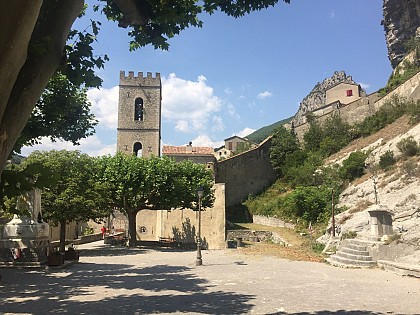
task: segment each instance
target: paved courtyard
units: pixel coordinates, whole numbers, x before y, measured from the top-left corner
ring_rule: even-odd
[[[0,314],[62,314],[278,314],[420,314],[420,279],[403,277],[377,269],[342,269],[319,263],[297,262],[270,257],[253,257],[241,255],[238,250],[203,251],[203,266],[195,267],[195,252],[180,252],[169,249],[165,250],[133,249],[106,246],[102,241],[78,246],[81,253],[80,262],[61,269],[0,269]]]

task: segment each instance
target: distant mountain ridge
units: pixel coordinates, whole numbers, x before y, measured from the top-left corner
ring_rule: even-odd
[[[255,131],[246,137],[247,139],[256,143],[259,143],[266,139],[266,138],[274,133],[275,129],[279,128],[279,127],[289,123],[293,118],[293,116],[279,121],[267,126],[265,126]]]

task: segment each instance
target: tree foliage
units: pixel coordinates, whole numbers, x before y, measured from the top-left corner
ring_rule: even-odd
[[[189,161],[178,163],[165,157],[161,158],[155,157],[144,159],[135,156],[119,153],[114,156],[106,156],[99,159],[100,167],[100,174],[102,181],[110,184],[110,191],[113,206],[126,214],[129,221],[130,247],[136,244],[136,216],[139,211],[144,209],[155,210],[169,210],[177,208],[197,208],[197,200],[196,189],[202,186],[204,190],[203,207],[210,207],[214,201],[212,189],[213,181],[211,173],[205,169],[204,165],[195,164]]]
[[[239,17],[254,11],[265,9],[278,3],[278,0],[229,1],[219,0],[191,1],[187,0],[171,1],[169,6],[167,2],[149,0],[126,3],[111,0],[99,0],[102,4],[95,5],[94,10],[103,12],[109,20],[118,22],[121,27],[129,27],[128,35],[131,37],[130,46],[130,50],[134,50],[152,43],[155,49],[159,48],[166,50],[169,48],[168,39],[172,38],[188,27],[202,27],[203,23],[200,19],[200,14],[205,13],[212,14],[217,11],[220,11],[234,17]],[[288,4],[291,0],[282,0]]]
[[[339,115],[334,115],[329,117],[322,126],[322,132],[324,136],[319,145],[321,151],[325,156],[329,156],[337,152],[344,147],[351,141],[352,137],[350,131],[350,125],[345,122]]]
[[[2,23],[2,31],[6,36],[0,36],[0,45],[3,49],[0,61],[0,93],[3,97],[0,101],[0,169],[3,169],[37,102],[41,97],[43,91],[58,69],[76,86],[99,87],[101,82],[94,70],[103,67],[108,56],[95,56],[92,44],[96,39],[100,24],[91,20],[91,32],[70,30],[77,16],[84,15],[84,0],[45,0],[25,2],[17,1],[0,1],[0,8]],[[276,4],[279,0],[260,0],[232,2],[215,0],[197,1],[157,1],[151,0],[131,1],[97,0],[96,10],[101,10],[110,20],[117,21],[121,27],[130,27],[129,34],[131,38],[130,48],[135,49],[151,44],[156,48],[169,49],[168,40],[190,26],[203,26],[199,16],[202,12],[211,13],[219,10],[235,17]],[[282,0],[288,4],[291,0]],[[28,141],[28,136],[23,142]]]
[[[90,103],[87,98],[86,89],[81,88],[74,84],[64,75],[58,72],[54,76],[49,82],[45,90],[32,113],[15,146],[14,151],[19,153],[22,146],[38,144],[42,137],[48,137],[53,141],[58,139],[66,141],[70,141],[75,145],[79,144],[79,140],[87,137],[93,134],[97,121],[90,112]]]
[[[284,167],[288,156],[293,154],[299,150],[299,146],[298,141],[295,134],[291,131],[286,129],[284,126],[280,126],[276,131],[273,136],[271,141],[270,152],[270,159],[274,169],[281,178],[284,174]]]
[[[367,156],[367,154],[363,152],[359,151],[356,151],[351,153],[347,159],[343,161],[341,168],[339,169],[340,177],[344,180],[348,180],[350,181],[360,177],[363,175],[366,167],[365,163]]]
[[[106,182],[100,181],[97,175],[98,165],[95,159],[88,156],[77,151],[40,151],[35,151],[26,159],[23,165],[42,165],[44,169],[47,169],[50,175],[50,180],[49,184],[45,185],[41,195],[42,199],[43,214],[46,219],[56,224],[60,223],[60,249],[64,252],[65,238],[65,228],[67,223],[74,221],[87,221],[90,219],[97,220],[106,217],[110,212],[109,186]],[[34,174],[35,177],[44,175],[42,173]]]

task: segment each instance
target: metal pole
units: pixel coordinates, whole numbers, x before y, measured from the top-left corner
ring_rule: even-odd
[[[199,210],[198,221],[198,231],[197,248],[197,253],[196,266],[201,266],[202,264],[201,245],[201,197],[199,197],[199,207],[198,212]]]
[[[332,188],[332,236],[335,237],[335,222],[334,205],[334,192]]]

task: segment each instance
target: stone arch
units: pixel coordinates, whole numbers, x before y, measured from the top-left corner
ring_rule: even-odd
[[[142,157],[143,155],[143,148],[141,143],[139,142],[135,142],[133,146],[133,154],[138,157]]]

